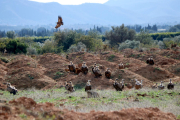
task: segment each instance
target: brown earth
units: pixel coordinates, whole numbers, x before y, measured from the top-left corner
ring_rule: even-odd
[[[119,52],[108,51],[102,52],[96,52],[95,54],[83,52],[78,52],[69,54],[68,59],[65,58],[59,55],[50,53],[38,56],[34,56],[16,55],[9,63],[5,63],[0,60],[0,89],[4,81],[10,82],[13,85],[19,89],[23,89],[30,88],[34,87],[38,89],[46,89],[54,87],[62,87],[66,81],[72,81],[76,88],[83,88],[88,80],[91,80],[91,85],[92,83],[93,88],[100,89],[113,89],[112,84],[114,79],[117,78],[121,81],[121,79],[125,79],[125,83],[128,83],[130,80],[135,78],[139,80],[143,80],[143,86],[149,87],[155,83],[153,82],[158,82],[163,81],[168,82],[170,78],[175,82],[180,82],[180,60],[168,55],[168,53],[166,57],[164,55],[167,51],[173,55],[175,54],[179,55],[178,51],[172,50],[162,50],[155,48],[147,51],[141,52],[134,50],[130,49],[126,49]],[[75,65],[80,67],[84,60],[89,68],[89,71],[87,75],[82,74],[76,75],[73,73],[66,72],[65,69],[67,69],[70,61],[72,61]],[[92,67],[96,62],[100,67],[101,73],[104,75],[100,78],[95,78],[94,74],[92,74]],[[146,64],[146,59],[151,56],[153,56],[155,65],[151,66]],[[111,79],[107,79],[104,74],[108,67],[112,71],[112,75]],[[118,64],[122,62],[125,66],[125,69],[122,70],[118,69]]]
[[[55,107],[54,104],[50,103],[41,103],[37,104],[33,99],[24,97],[23,97],[13,100],[6,104],[1,102],[0,107],[0,119],[2,120],[7,119],[20,120],[24,118],[25,119],[41,119],[52,118],[55,120],[177,120],[175,115],[171,113],[166,113],[161,111],[157,108],[138,108],[124,109],[120,111],[105,112],[97,111],[99,112],[92,111],[88,113],[81,113],[73,111],[68,111],[70,110],[64,109],[62,110]]]

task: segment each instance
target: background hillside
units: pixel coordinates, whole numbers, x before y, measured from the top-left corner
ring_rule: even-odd
[[[153,0],[142,0],[144,1],[138,0],[135,1],[131,0],[120,0],[118,1],[114,0],[110,0],[104,4],[98,4],[88,3],[80,5],[72,6],[74,5],[61,5],[58,3],[53,2],[51,3],[42,3],[25,0],[7,0],[5,1],[0,1],[0,12],[1,16],[0,19],[0,24],[3,25],[7,24],[10,25],[33,25],[52,24],[54,25],[57,20],[57,15],[61,15],[65,21],[65,25],[76,24],[91,24],[114,25],[120,25],[123,23],[127,24],[144,23],[155,23],[159,22],[159,23],[179,21],[180,20],[180,16],[178,16],[180,12],[178,8],[180,1],[176,0],[164,0],[166,1],[161,0],[157,1]]]

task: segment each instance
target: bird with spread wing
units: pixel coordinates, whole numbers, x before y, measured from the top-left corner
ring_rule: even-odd
[[[63,25],[62,17],[60,16],[58,16],[58,21],[56,27],[55,26],[56,29],[62,25]]]

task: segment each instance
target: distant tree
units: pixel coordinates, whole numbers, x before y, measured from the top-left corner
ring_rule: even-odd
[[[7,37],[12,39],[15,38],[15,34],[14,31],[8,31],[6,34]]]
[[[152,38],[147,31],[141,29],[140,33],[138,34],[137,35],[135,39],[137,41],[139,41],[144,44],[151,44],[152,42]]]
[[[110,44],[113,45],[118,45],[118,43],[121,43],[127,40],[133,40],[135,37],[135,31],[133,30],[128,30],[128,28],[123,25],[125,24],[123,24],[119,27],[113,27],[112,25],[112,30],[110,32],[106,32],[105,35],[105,36],[109,41],[110,39]]]
[[[5,31],[0,31],[0,38],[3,37],[7,36],[6,35]]]
[[[152,30],[156,32],[157,32],[157,26],[155,25],[153,25]]]

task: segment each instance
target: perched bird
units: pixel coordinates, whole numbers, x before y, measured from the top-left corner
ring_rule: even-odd
[[[176,44],[171,44],[171,48],[176,47],[178,45]]]
[[[99,69],[99,65],[98,67],[97,65],[94,71],[94,74],[96,78],[103,76],[102,75]]]
[[[7,91],[11,93],[10,94],[16,95],[17,91],[18,92],[16,88],[13,86],[12,87],[10,83],[2,83],[6,85],[7,85]]]
[[[142,82],[143,81],[142,79],[140,83],[140,81],[137,81],[137,79],[135,79],[136,83],[135,84],[135,89],[141,89],[143,85],[142,86]]]
[[[151,57],[147,59],[146,63],[150,65],[154,65],[154,61],[152,55]]]
[[[70,92],[74,92],[75,90],[73,85],[71,81],[68,83],[66,81],[65,89]]]
[[[92,69],[93,74],[96,68],[96,63],[95,63]]]
[[[89,81],[87,82],[85,87],[85,91],[91,90],[91,82],[90,84],[91,80],[87,80]]]
[[[124,88],[124,80],[123,78],[121,83],[120,83],[122,87],[123,90]]]
[[[88,68],[85,62],[84,61],[81,68],[82,72],[82,73],[87,74],[88,72]]]
[[[105,73],[105,75],[109,80],[111,77],[111,72],[109,68],[108,67]]]
[[[55,26],[56,29],[62,25],[63,25],[62,17],[60,16],[58,16],[58,21],[56,27]]]
[[[117,91],[122,91],[122,87],[117,81],[118,79],[116,77],[116,81],[115,79],[113,86],[116,90]]]
[[[83,71],[81,69],[76,67],[75,70],[75,74],[77,74],[77,75],[81,72]]]
[[[132,89],[135,85],[135,80],[131,79],[130,81],[131,82],[124,85],[128,87],[126,88]]]
[[[73,61],[70,61],[70,65],[68,65],[70,73],[71,72],[76,72],[76,69],[73,63],[71,62]]]
[[[168,89],[174,89],[174,84],[172,83],[172,79],[170,79],[170,81],[168,85],[167,86]]]
[[[124,69],[124,67],[123,63],[120,63],[119,65],[119,69]]]
[[[156,89],[157,87],[157,83],[153,85],[152,88],[152,89]]]
[[[159,91],[160,90],[164,89],[164,86],[162,84],[163,81],[161,81],[160,85],[158,87]]]

